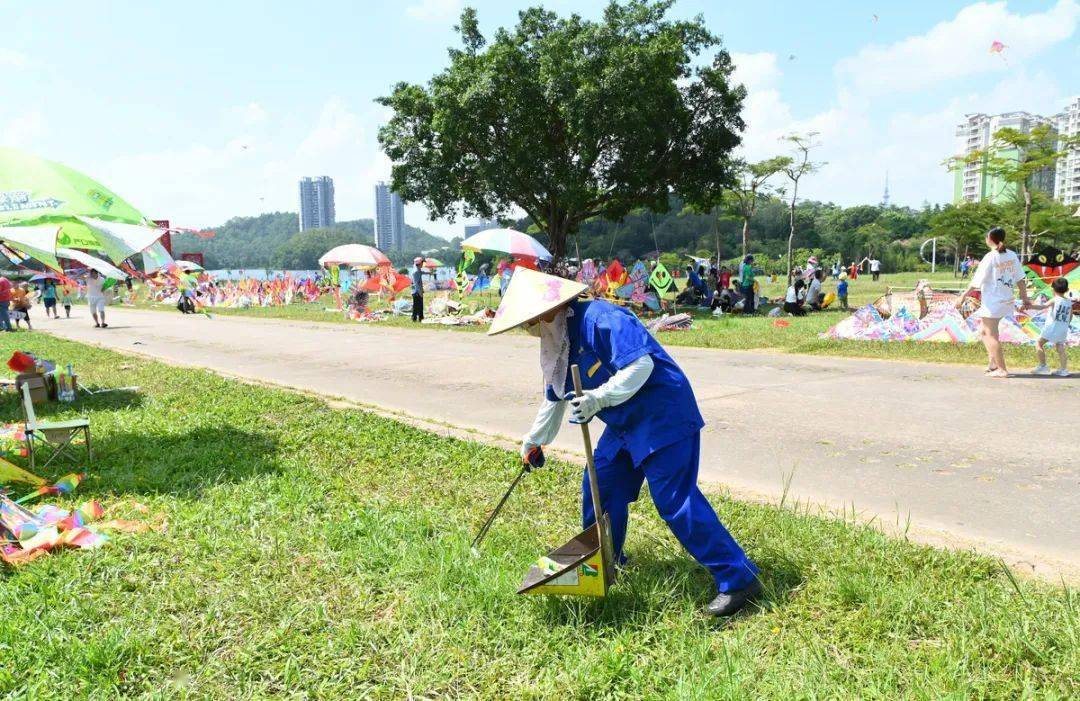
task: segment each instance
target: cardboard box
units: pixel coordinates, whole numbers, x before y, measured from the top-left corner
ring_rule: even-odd
[[[28,386],[32,402],[36,404],[48,401],[48,391],[44,375],[33,373],[24,373],[16,376],[16,389],[19,393],[21,398],[22,388],[24,384]]]

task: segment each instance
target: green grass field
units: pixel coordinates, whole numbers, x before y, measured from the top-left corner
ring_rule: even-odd
[[[695,316],[695,328],[687,332],[668,332],[661,335],[664,344],[736,350],[773,350],[778,352],[981,365],[986,363],[986,355],[981,343],[957,345],[937,343],[844,341],[822,339],[817,336],[846,317],[848,313],[835,308],[800,318],[785,317],[791,324],[786,327],[774,326],[773,320],[762,315],[744,317],[738,314],[717,318],[694,309],[686,310]],[[961,288],[964,284],[947,273],[942,274],[908,273],[884,275],[875,283],[868,274],[851,283],[848,302],[852,309],[878,299],[890,287],[912,289],[921,278],[928,278],[937,289]],[[326,297],[318,303],[244,309],[212,309],[213,314],[356,324],[335,311],[326,311],[334,305],[332,298]],[[1013,370],[1026,371],[1035,365],[1034,348],[1006,345],[1006,360]],[[499,299],[494,293],[482,293],[466,300],[472,306],[497,306]],[[417,328],[406,315],[379,322],[379,326]],[[782,296],[785,282],[778,280],[765,285],[766,294],[773,298]],[[425,324],[424,329],[446,329],[461,332],[484,331],[479,327],[451,327]],[[1069,354],[1071,367],[1080,369],[1080,348],[1071,348]],[[170,306],[142,304],[138,306],[176,313]],[[835,290],[835,281],[826,281],[825,291]],[[376,308],[385,308],[385,302],[376,302]]]
[[[445,438],[360,411],[332,409],[316,398],[241,384],[201,371],[174,368],[37,334],[0,335],[2,357],[18,347],[74,364],[85,387],[141,386],[139,390],[86,396],[65,411],[42,406],[42,416],[89,415],[98,455],[87,479],[63,505],[99,498],[110,516],[164,524],[157,532],[118,536],[102,550],[62,552],[3,573],[0,694],[13,698],[671,698],[733,699],[852,698],[1076,698],[1080,693],[1080,614],[1075,590],[1015,579],[992,559],[917,545],[843,520],[821,518],[798,508],[748,504],[711,494],[721,517],[761,567],[768,592],[760,608],[720,622],[698,613],[712,595],[710,578],[677,546],[645,496],[633,508],[627,551],[633,561],[608,599],[593,601],[519,597],[513,593],[528,564],[575,532],[580,477],[575,469],[556,462],[526,478],[475,558],[468,542],[515,470],[514,455],[482,444]],[[19,414],[14,394],[0,398],[5,421]]]

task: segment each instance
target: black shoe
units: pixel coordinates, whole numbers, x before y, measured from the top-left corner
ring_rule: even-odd
[[[731,616],[741,609],[748,603],[761,595],[763,589],[759,580],[755,579],[750,585],[739,590],[725,593],[720,593],[706,606],[705,613],[711,616]]]

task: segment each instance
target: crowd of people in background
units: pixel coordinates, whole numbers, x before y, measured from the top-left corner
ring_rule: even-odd
[[[687,283],[676,299],[677,304],[695,305],[724,313],[738,311],[744,314],[755,314],[766,299],[761,295],[761,277],[775,279],[774,276],[764,276],[755,265],[754,255],[746,255],[734,272],[727,265],[711,266],[707,271],[705,265],[687,265],[685,270]],[[816,256],[810,256],[805,266],[793,268],[783,301],[778,304],[782,312],[796,316],[803,316],[812,311],[820,311],[834,302],[822,287],[829,276],[836,280],[835,300],[844,311],[848,309],[848,295],[851,281],[857,279],[859,267],[866,265],[874,279],[879,279],[882,269],[881,262],[871,256],[845,267],[838,259],[833,263],[828,274]]]

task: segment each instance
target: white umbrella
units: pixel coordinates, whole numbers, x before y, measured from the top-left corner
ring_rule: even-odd
[[[391,260],[375,247],[359,244],[346,244],[332,249],[319,258],[319,264],[323,267],[334,265],[340,266],[344,265],[361,268],[373,268],[382,265],[391,265]]]
[[[203,267],[192,261],[181,259],[175,261],[176,265],[181,269],[187,272],[200,271],[204,271]]]
[[[58,256],[78,261],[87,267],[96,270],[106,277],[118,280],[123,280],[127,278],[127,273],[114,266],[106,261],[79,250],[64,248],[57,249]]]
[[[18,253],[38,260],[47,266],[56,270],[62,270],[61,264],[57,260],[56,237],[60,227],[55,225],[41,225],[37,226],[11,227],[0,227],[0,240]]]
[[[166,230],[161,228],[134,224],[129,224],[109,221],[82,216],[77,216],[79,220],[90,228],[97,236],[104,251],[114,263],[118,263],[133,255],[146,249],[159,240]]]

